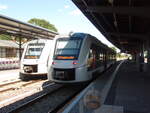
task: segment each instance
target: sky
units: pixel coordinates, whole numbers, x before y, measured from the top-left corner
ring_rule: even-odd
[[[52,24],[57,28],[59,33],[64,35],[69,33],[70,31],[77,32],[81,32],[88,33],[96,37],[104,43],[110,47],[114,46],[109,42],[107,40],[94,26],[82,13],[74,4],[71,0],[0,0],[0,14],[16,19],[21,21],[26,22],[32,18],[37,18],[44,19],[48,21]]]

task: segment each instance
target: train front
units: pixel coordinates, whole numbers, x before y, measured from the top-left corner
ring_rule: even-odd
[[[81,50],[83,43],[84,36],[82,36],[78,34],[78,36],[74,35],[73,35],[68,38],[58,38],[56,41],[55,49],[54,54],[53,62],[51,67],[51,71],[49,73],[49,80],[51,80],[58,83],[69,83],[80,82],[81,79],[82,81],[82,76],[78,74],[80,73],[80,74],[84,73],[84,70],[86,69],[82,69],[81,64],[82,66],[82,63],[80,59],[81,54]],[[80,78],[78,77],[81,76]]]
[[[45,78],[47,77],[46,73],[47,75],[47,62],[49,50],[48,48],[47,52],[45,47],[46,45],[45,41],[41,40],[34,40],[29,43],[25,49],[24,53],[23,54],[21,62],[20,77],[23,81],[24,80],[36,78]]]

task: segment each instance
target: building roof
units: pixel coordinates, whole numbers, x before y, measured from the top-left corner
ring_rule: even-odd
[[[0,40],[0,47],[3,47],[8,48],[6,47],[11,48],[19,48],[19,45],[13,41],[7,40]]]

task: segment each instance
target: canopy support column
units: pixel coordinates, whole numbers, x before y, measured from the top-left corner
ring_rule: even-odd
[[[150,41],[147,41],[147,63],[150,64]]]
[[[141,45],[140,53],[139,62],[139,71],[142,72],[144,71],[144,41]]]
[[[22,52],[22,41],[21,43],[22,37],[19,37],[19,60],[21,60]]]

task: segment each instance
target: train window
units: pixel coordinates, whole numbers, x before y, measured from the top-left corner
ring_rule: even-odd
[[[94,57],[92,47],[89,52],[89,55],[87,61],[88,70],[91,70],[92,68]]]
[[[66,38],[60,38],[62,39],[58,39],[56,43],[55,53],[54,55],[54,59],[60,60],[64,59],[68,60],[77,59],[80,51],[82,40],[83,39],[77,38],[79,39],[73,38],[72,39]]]
[[[87,58],[91,59],[89,58],[93,58],[92,48],[91,50],[90,48],[89,57]]]
[[[34,44],[29,44],[27,48],[27,50],[25,54],[25,59],[38,59],[40,56],[45,45],[44,43],[32,43]]]
[[[87,59],[88,70],[91,70],[96,68],[100,66],[101,65],[100,56],[100,51],[97,51],[95,46],[92,46],[90,49],[89,54],[88,61]]]

